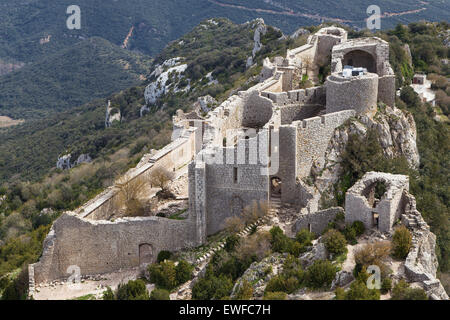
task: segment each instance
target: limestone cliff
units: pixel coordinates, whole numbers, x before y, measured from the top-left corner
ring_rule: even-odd
[[[327,193],[332,195],[334,186],[338,181],[342,174],[342,169],[340,163],[342,160],[342,155],[346,148],[350,136],[355,134],[361,137],[365,137],[369,129],[373,129],[377,132],[380,143],[383,149],[383,153],[386,158],[392,158],[404,156],[412,168],[417,168],[420,162],[416,141],[416,126],[413,116],[409,112],[401,110],[395,107],[384,106],[380,106],[377,113],[372,117],[365,115],[358,116],[350,119],[346,124],[337,128],[329,144],[324,158],[315,162],[311,170],[311,176],[316,192],[322,194]]]

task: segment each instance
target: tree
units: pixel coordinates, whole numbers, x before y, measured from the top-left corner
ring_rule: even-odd
[[[326,248],[328,252],[334,255],[338,255],[346,252],[347,248],[346,249],[347,243],[347,242],[344,236],[338,231],[334,229],[330,229],[324,236],[324,243]]]
[[[317,260],[306,270],[305,277],[305,281],[307,286],[311,288],[316,288],[316,289],[331,285],[331,284],[335,277],[336,272],[336,268],[330,261],[326,260]]]
[[[118,193],[114,199],[116,210],[120,210],[124,208],[127,216],[141,216],[145,215],[145,206],[139,198],[141,193],[147,185],[146,181],[141,177],[130,180],[126,176],[119,179],[116,185],[119,189]]]
[[[176,275],[176,279],[178,284],[182,284],[188,281],[192,278],[192,272],[194,268],[194,267],[184,260],[180,260],[175,268]]]
[[[152,171],[150,175],[150,182],[152,186],[155,186],[159,188],[163,191],[166,192],[169,184],[175,177],[174,173],[162,167],[158,167],[153,170]]]
[[[402,227],[397,228],[393,236],[393,256],[399,259],[405,259],[409,253],[412,241],[412,236],[408,229],[404,226],[400,226]]]

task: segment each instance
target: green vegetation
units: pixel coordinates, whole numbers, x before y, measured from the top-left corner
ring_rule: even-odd
[[[317,260],[305,271],[305,282],[307,286],[311,288],[318,289],[325,287],[329,287],[334,279],[336,272],[336,268],[330,261],[326,260]]]
[[[150,300],[170,300],[170,292],[164,289],[155,289],[151,292],[150,296]]]
[[[131,280],[125,284],[120,284],[114,293],[109,286],[103,294],[103,300],[149,300],[150,298],[144,281],[140,279],[136,280]]]
[[[346,292],[341,288],[337,288],[336,292],[336,300],[380,300],[380,291],[375,289],[368,289],[366,283],[360,280],[356,280],[350,285],[350,289]]]
[[[347,247],[347,242],[344,236],[339,231],[332,229],[326,232],[324,236],[324,240],[325,246],[328,252],[334,255],[339,255],[345,253],[347,250],[346,245]]]
[[[399,259],[405,259],[409,253],[412,241],[412,236],[408,229],[404,226],[400,226],[402,227],[397,228],[394,233],[392,242],[393,244],[393,256]]]
[[[410,288],[409,284],[405,281],[404,280],[400,280],[394,287],[392,290],[392,300],[428,300],[428,298],[424,290],[420,288]]]
[[[150,276],[150,282],[155,284],[159,288],[168,290],[172,290],[176,287],[192,279],[193,266],[183,260],[179,261],[177,265],[172,261],[167,260],[151,265],[148,268]]]
[[[0,114],[16,119],[46,118],[60,111],[66,110],[109,95],[142,82],[139,77],[148,73],[151,59],[143,55],[131,52],[116,46],[101,38],[91,38],[62,51],[48,56],[13,73],[0,77]]]
[[[286,236],[283,232],[280,227],[274,227],[270,230],[271,238],[271,245],[274,252],[284,253],[288,253],[298,257],[302,253],[306,251],[308,247],[312,245],[311,241],[314,239],[314,235],[306,230],[302,230],[297,234],[296,239],[292,239]]]

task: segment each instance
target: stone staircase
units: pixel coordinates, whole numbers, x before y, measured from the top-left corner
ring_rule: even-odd
[[[196,265],[195,269],[193,273],[193,279],[185,283],[178,288],[177,292],[171,294],[170,297],[171,300],[182,300],[191,299],[192,289],[198,279],[205,270],[212,256],[217,252],[223,249],[227,240],[223,240],[219,242],[219,243],[198,259],[195,264]],[[281,207],[281,200],[276,198],[272,199],[271,198],[268,214],[260,219],[254,223],[247,226],[240,232],[237,235],[242,238],[250,234],[253,228],[262,226],[266,224],[269,224],[272,219],[277,216],[279,208]]]

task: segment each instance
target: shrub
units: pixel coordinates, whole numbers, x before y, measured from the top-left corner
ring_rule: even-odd
[[[334,280],[336,272],[336,267],[332,265],[331,261],[325,260],[316,260],[307,270],[305,273],[305,282],[308,287],[313,288],[320,288],[331,285],[331,282]]]
[[[272,278],[271,278],[266,287],[265,291],[268,292],[284,292],[290,294],[294,292],[298,289],[300,288],[300,283],[297,278],[293,277],[288,277],[284,275],[278,275]]]
[[[396,284],[392,290],[392,295],[391,299],[394,300],[428,300],[428,298],[424,290],[420,288],[410,288],[409,284],[406,281],[402,280]]]
[[[150,282],[156,284],[157,287],[166,289],[171,290],[177,286],[177,282],[175,264],[171,261],[165,261],[158,264],[153,264],[148,267],[148,270],[150,274]]]
[[[359,221],[353,221],[351,228],[355,230],[356,234],[357,237],[361,236],[365,231],[365,227],[363,222]]]
[[[349,244],[355,245],[357,243],[356,238],[357,235],[355,230],[354,228],[350,226],[346,226],[342,232],[345,237],[345,238]]]
[[[335,299],[338,300],[345,300],[346,296],[346,293],[344,289],[339,287],[337,287],[335,291],[335,296],[336,294]]]
[[[157,259],[157,263],[164,262],[162,261],[168,260],[172,257],[172,253],[168,251],[164,251],[164,250],[158,253]]]
[[[270,243],[273,251],[281,253],[290,253],[296,256],[300,254],[300,251],[302,246],[297,242],[291,239],[284,234],[281,228],[277,227],[273,227],[270,231],[271,237]]]
[[[170,300],[170,292],[164,289],[155,289],[151,292],[150,299],[151,300]]]
[[[176,277],[177,285],[182,284],[192,279],[192,272],[194,268],[194,267],[187,262],[183,260],[180,260],[178,264],[175,268]]]
[[[252,298],[253,294],[253,288],[250,283],[246,280],[244,280],[236,295],[236,299],[239,300],[249,300]]]
[[[111,288],[108,286],[106,290],[103,293],[102,299],[105,300],[115,300],[115,295]]]
[[[207,274],[202,278],[197,281],[192,289],[192,298],[195,300],[207,300],[216,299],[214,300],[222,299],[230,295],[233,287],[233,282],[230,277],[225,275],[221,275],[217,277],[212,273],[212,270],[207,270]]]
[[[397,228],[393,236],[393,256],[399,259],[405,259],[407,256],[409,252],[411,246],[412,238],[411,234],[408,229],[404,226],[400,226],[402,227]]]
[[[355,250],[354,257],[356,263],[360,268],[364,267],[368,267],[371,265],[375,265],[379,267],[382,273],[382,275],[386,276],[389,270],[385,262],[389,255],[391,251],[391,244],[386,241],[384,242],[378,242],[371,244],[367,244],[360,248]]]
[[[347,244],[345,237],[338,231],[334,229],[330,229],[324,236],[324,243],[326,248],[329,253],[336,255],[338,255],[346,252],[346,248]]]
[[[299,231],[296,236],[296,241],[306,247],[307,246],[311,246],[312,244],[312,239],[313,241],[315,237],[314,233],[313,233],[306,229],[303,229]]]
[[[387,277],[383,279],[381,286],[381,292],[384,294],[388,293],[392,288],[392,280],[388,277]]]
[[[225,220],[225,227],[229,232],[234,233],[238,233],[244,229],[245,225],[243,219],[237,216],[232,216],[234,217],[230,217]]]
[[[224,248],[227,252],[231,252],[235,249],[238,244],[240,240],[240,238],[236,235],[232,235],[227,237],[225,243]]]
[[[242,239],[239,243],[236,248],[236,255],[239,260],[244,261],[248,261],[252,260],[252,262],[259,260],[267,256],[270,251],[270,235],[266,232],[260,232]]]
[[[256,222],[261,218],[267,215],[268,213],[269,208],[267,203],[262,201],[258,202],[253,200],[252,204],[244,208],[242,216],[246,224],[251,224]]]
[[[8,280],[4,290],[1,296],[1,300],[26,300],[28,293],[28,283],[29,279],[28,272],[28,267],[23,267],[17,278],[12,280]]]
[[[284,292],[266,292],[263,299],[266,300],[286,300],[287,298],[287,294]]]
[[[357,280],[352,283],[349,290],[345,293],[345,300],[379,300],[380,298],[380,294],[379,290],[373,289],[368,289],[366,283],[360,280]]]
[[[131,280],[126,284],[120,284],[117,290],[116,296],[117,300],[149,300],[149,296],[144,281],[139,279],[140,280],[134,280],[136,281]]]

